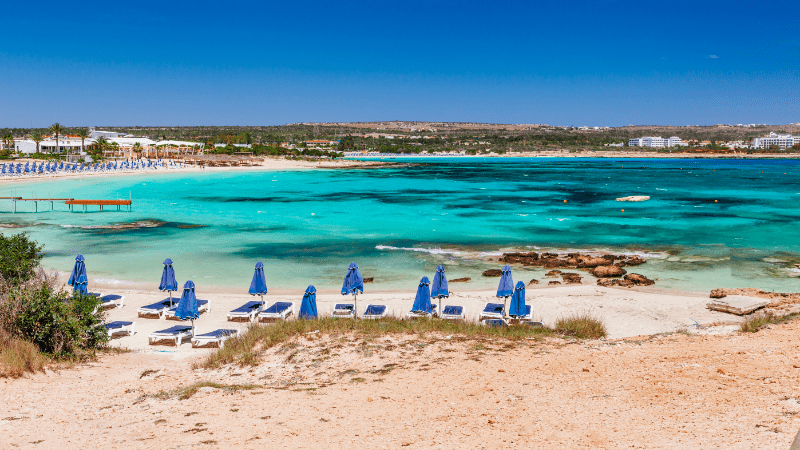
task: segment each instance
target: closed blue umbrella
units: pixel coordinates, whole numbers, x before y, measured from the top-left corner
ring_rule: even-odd
[[[425,276],[420,281],[414,303],[412,307],[412,312],[417,312],[430,313],[432,308],[430,290],[430,280]]]
[[[168,291],[169,293],[170,306],[173,305],[171,293],[178,290],[178,284],[175,275],[174,269],[172,265],[173,264],[172,259],[168,258],[163,262],[164,266],[162,273],[161,281],[159,287],[159,291]]]
[[[68,281],[68,284],[73,286],[75,292],[86,296],[88,292],[87,286],[88,282],[88,278],[85,265],[85,260],[83,255],[78,255],[75,260],[76,261]]]
[[[363,278],[356,263],[355,262],[351,262],[344,280],[341,292],[344,295],[352,294],[354,297],[355,315],[357,318],[357,295],[359,292],[363,293]]]
[[[502,270],[502,273],[498,288],[496,295],[498,297],[502,297],[504,300],[504,306],[509,296],[513,295],[513,285],[514,287],[511,271],[510,265],[505,265]],[[505,306],[503,310],[506,310]]]
[[[316,290],[313,285],[309,285],[306,290],[303,297],[301,305],[299,314],[299,318],[303,318],[314,319],[318,318],[318,314],[316,302]]]
[[[433,280],[431,284],[431,298],[439,298],[439,311],[441,311],[441,299],[449,297],[449,292],[447,279],[445,274],[445,270],[443,266],[439,265],[436,270]]]
[[[267,289],[264,271],[262,262],[259,261],[255,266],[255,271],[251,283],[250,287],[248,292],[252,295],[260,295],[262,304],[262,306],[264,302],[263,295],[267,293]]]
[[[192,336],[194,336],[194,320],[199,317],[199,313],[197,301],[195,293],[195,284],[190,279],[183,285],[183,292],[175,312],[175,316],[182,320],[190,319],[192,323]]]
[[[513,295],[512,294],[509,310],[509,315],[518,317],[525,316],[527,312],[526,304],[525,299],[525,285],[523,281],[519,281],[516,285]]]

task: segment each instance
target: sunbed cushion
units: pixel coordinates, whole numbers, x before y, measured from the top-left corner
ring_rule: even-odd
[[[504,320],[500,319],[489,319],[484,321],[485,325],[492,327],[505,327],[508,325],[507,324]]]
[[[504,305],[503,304],[493,303],[487,303],[487,304],[484,309],[483,312],[492,313],[503,313],[504,309]]]
[[[443,308],[443,315],[461,315],[463,312],[463,306],[458,306],[448,305]]]
[[[336,304],[334,308],[336,310],[346,310],[351,311],[355,308],[353,304]]]
[[[237,330],[229,329],[218,329],[211,332],[206,333],[194,336],[197,338],[218,338],[222,337],[235,335],[237,332]]]
[[[140,309],[153,310],[159,311],[164,309],[168,309],[170,307],[170,303],[169,299],[168,299],[163,300],[163,301],[141,307]]]
[[[526,309],[526,311],[523,317],[526,317],[530,315],[531,313],[531,305],[525,305]]]
[[[201,307],[207,304],[208,304],[208,300],[199,300],[198,298],[197,303],[198,307]],[[170,311],[171,313],[176,311],[178,307],[178,306],[177,302],[173,307],[169,309],[169,313]]]
[[[249,313],[251,312],[255,309],[261,307],[262,303],[259,301],[251,301],[231,311],[231,313]]]
[[[133,324],[133,322],[121,321],[115,321],[106,324],[103,326],[107,329],[120,329],[124,327],[129,326]]]
[[[120,299],[123,297],[120,295],[106,295],[100,298],[101,302],[106,303],[115,301]]]
[[[380,315],[384,314],[387,308],[386,305],[369,305],[365,311],[365,315]]]
[[[177,335],[182,334],[187,332],[191,332],[192,326],[187,326],[177,325],[166,329],[158,331],[151,334],[158,335]]]
[[[279,313],[284,311],[288,309],[292,306],[292,303],[288,302],[277,302],[271,306],[264,311],[266,313]]]

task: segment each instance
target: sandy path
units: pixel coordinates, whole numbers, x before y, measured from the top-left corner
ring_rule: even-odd
[[[0,383],[0,441],[10,448],[85,448],[97,446],[125,448],[266,448],[512,448],[787,449],[800,423],[800,363],[798,359],[800,323],[795,322],[748,335],[706,336],[671,335],[631,341],[571,343],[556,338],[507,346],[502,342],[460,342],[443,339],[386,338],[364,343],[354,339],[316,339],[299,342],[297,347],[270,350],[257,368],[190,371],[189,364],[165,355],[128,354],[102,357],[96,364]],[[146,396],[199,380],[259,385],[255,390],[230,392],[206,388],[188,400],[154,398]],[[155,372],[140,378],[144,369]]]

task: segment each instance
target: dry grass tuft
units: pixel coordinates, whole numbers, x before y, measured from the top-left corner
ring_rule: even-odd
[[[776,315],[771,311],[767,311],[760,314],[756,314],[746,317],[745,321],[740,324],[740,331],[753,333],[758,331],[767,325],[772,324],[780,324],[800,316],[800,313],[793,313],[785,315]]]
[[[199,381],[188,386],[169,391],[162,391],[155,395],[156,398],[163,399],[177,398],[179,400],[185,400],[190,398],[197,393],[200,388],[205,387],[211,387],[217,389],[223,390],[230,393],[242,390],[249,390],[261,388],[261,386],[249,384],[243,385],[229,385],[208,381]]]
[[[0,377],[18,378],[27,373],[43,372],[45,368],[50,362],[50,358],[40,352],[37,346],[31,342],[16,338],[7,336],[3,336],[0,340]]]
[[[253,324],[243,335],[228,340],[223,348],[218,350],[194,365],[195,368],[214,368],[233,363],[243,366],[257,365],[261,351],[285,342],[295,337],[313,333],[315,336],[353,333],[360,338],[371,338],[384,336],[390,334],[409,334],[424,338],[425,334],[432,333],[439,335],[452,335],[461,338],[498,338],[510,340],[520,340],[539,335],[554,335],[553,330],[545,327],[515,326],[493,328],[470,322],[460,322],[437,320],[403,320],[395,318],[389,318],[377,320],[356,320],[323,318],[315,320],[299,320],[283,321],[267,325]]]
[[[607,333],[602,320],[596,318],[587,312],[577,313],[558,319],[555,325],[555,329],[556,333],[574,337],[581,339],[597,339],[605,337]]]

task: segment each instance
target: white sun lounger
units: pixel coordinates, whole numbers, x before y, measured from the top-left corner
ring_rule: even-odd
[[[332,318],[355,318],[355,308],[354,304],[336,304],[332,312]]]
[[[148,336],[149,344],[152,345],[156,342],[164,340],[173,340],[176,346],[180,346],[183,339],[192,336],[192,326],[177,325],[166,329],[150,333]]]
[[[120,321],[115,321],[105,324],[104,326],[108,333],[109,337],[113,337],[114,334],[119,333],[125,333],[129,336],[134,335],[136,322]]]
[[[120,295],[106,295],[101,297],[100,298],[100,307],[103,308],[115,306],[117,308],[122,308],[124,305],[124,301],[125,297]]]
[[[367,319],[378,319],[386,317],[387,313],[387,309],[386,305],[368,305],[364,313],[360,318]]]
[[[262,302],[258,301],[251,301],[231,311],[227,315],[227,320],[229,321],[237,319],[243,319],[245,318],[252,322],[255,318],[258,313],[262,311]]]
[[[430,318],[437,315],[437,304],[431,304],[431,309],[428,311],[409,311],[406,316],[406,317],[410,319],[419,318]]]
[[[226,340],[232,337],[239,337],[239,331],[231,329],[217,329],[217,330],[207,333],[196,335],[191,340],[193,347],[203,346],[209,344],[216,343],[219,348],[223,348]]]
[[[205,312],[210,312],[210,302],[207,300],[201,300],[197,299],[198,309],[198,314]],[[164,313],[164,317],[169,320],[172,319],[176,319],[175,314],[178,306],[176,305],[169,309]]]
[[[485,319],[481,321],[482,324],[486,326],[493,327],[506,327],[509,325],[508,324],[504,319],[490,318],[489,319]]]
[[[484,309],[480,315],[479,320],[483,321],[485,319],[503,319],[505,311],[505,305],[497,303],[487,303]]]
[[[158,315],[159,318],[163,317],[166,311],[170,309],[171,305],[169,299],[165,299],[160,302],[140,307],[137,311],[138,316]]]
[[[526,314],[522,316],[508,316],[512,319],[522,321],[529,321],[532,319],[531,306],[532,305],[525,305],[526,307]]]
[[[445,320],[465,320],[464,306],[460,306],[446,305],[443,309],[440,317]]]
[[[258,313],[257,318],[258,322],[265,320],[284,320],[294,312],[294,302],[276,302],[268,308],[264,309]]]

